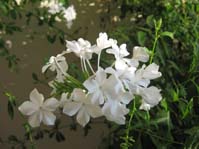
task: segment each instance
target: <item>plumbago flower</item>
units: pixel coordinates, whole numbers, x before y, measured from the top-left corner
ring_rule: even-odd
[[[85,94],[84,90],[75,88],[72,93],[71,98],[69,101],[65,102],[63,109],[63,113],[68,114],[66,115],[72,116],[76,114],[77,112],[77,116],[76,118],[78,123],[84,127],[89,121],[90,119],[90,117],[96,118],[102,116],[101,108],[97,105],[96,104],[92,104],[90,98]]]
[[[54,98],[50,98],[45,101],[43,95],[38,92],[37,89],[34,89],[30,94],[30,101],[26,101],[18,108],[21,113],[25,115],[29,116],[29,121],[28,119],[29,124],[33,127],[37,127],[40,126],[41,121],[42,122],[47,125],[54,125],[56,118],[56,117],[53,113],[57,108],[59,105],[59,104],[58,100]]]
[[[64,56],[62,54],[58,54],[56,57],[52,56],[50,57],[49,62],[45,63],[47,64],[43,66],[42,69],[42,73],[46,72],[47,69],[50,69],[52,71],[56,71],[57,74],[56,79],[59,82],[63,82],[63,81],[65,78],[66,73],[68,69],[68,65],[66,61]]]
[[[24,114],[30,116],[29,121],[30,125],[34,127],[39,126],[40,122],[43,122],[48,125],[54,124],[55,116],[51,114],[56,108],[63,109],[61,110],[65,115],[72,116],[76,115],[76,121],[83,127],[89,123],[90,119],[104,116],[107,120],[112,121],[120,125],[125,124],[126,116],[130,110],[128,106],[135,97],[135,95],[141,97],[139,105],[140,110],[149,110],[155,106],[161,101],[162,97],[160,93],[161,90],[156,87],[150,85],[151,81],[158,78],[162,75],[159,71],[159,67],[156,63],[145,64],[149,59],[149,53],[145,47],[140,47],[138,46],[134,47],[132,52],[128,51],[125,43],[118,45],[117,40],[109,38],[106,33],[100,33],[98,38],[96,39],[96,43],[92,45],[90,42],[82,38],[71,41],[66,40],[66,50],[56,56],[57,57],[52,56],[49,60],[42,68],[42,73],[46,72],[47,70],[56,71],[56,75],[55,79],[49,82],[49,86],[52,87],[52,95],[56,94],[56,92],[60,94],[57,90],[58,88],[54,85],[53,81],[69,85],[65,88],[63,88],[64,92],[62,93],[58,105],[56,99],[52,98],[53,102],[48,102],[50,99],[43,101],[43,96],[34,90],[30,98],[31,101],[25,102],[18,109]],[[69,53],[74,53],[80,60],[83,73],[79,74],[86,74],[83,81],[78,80],[67,72],[69,67],[64,56],[64,55]],[[115,61],[111,64],[103,67],[100,65],[101,55],[102,51],[109,55],[113,55]],[[93,55],[97,56],[96,62],[91,64],[95,59],[93,59]],[[38,100],[43,102],[38,103],[34,102]],[[130,53],[134,54],[130,57]],[[92,67],[95,63],[96,67]],[[48,116],[45,112],[48,111]],[[45,118],[49,116],[52,118]],[[54,102],[54,105],[50,104]]]

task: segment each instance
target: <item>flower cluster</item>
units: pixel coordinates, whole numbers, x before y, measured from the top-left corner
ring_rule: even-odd
[[[76,19],[76,15],[77,15],[73,5],[72,5],[67,8],[64,7],[62,3],[61,3],[57,0],[43,0],[45,1],[41,1],[40,6],[40,8],[47,8],[49,13],[54,15],[55,14],[61,14],[66,21],[66,24],[68,28],[71,28],[73,21],[74,20]],[[56,20],[59,21],[60,21],[60,18],[56,17]]]
[[[64,82],[65,79],[69,79],[73,82],[77,83],[78,81],[68,73],[68,65],[64,56],[64,55],[72,52],[80,59],[82,70],[86,77],[84,82],[79,87],[75,87],[72,92],[62,93],[60,101],[54,98],[47,99],[44,103],[44,97],[35,89],[30,93],[30,101],[25,101],[18,109],[24,114],[30,116],[29,121],[30,125],[34,127],[39,125],[42,122],[47,125],[53,125],[55,121],[55,115],[52,113],[58,108],[62,109],[63,113],[69,116],[77,115],[76,118],[77,122],[84,127],[89,121],[91,117],[96,118],[101,116],[105,116],[107,120],[112,121],[118,124],[125,124],[125,117],[129,112],[128,104],[138,95],[141,99],[140,109],[147,110],[157,105],[162,98],[160,93],[160,89],[154,86],[150,86],[151,80],[158,78],[162,75],[158,70],[159,66],[154,63],[148,65],[142,64],[148,62],[149,56],[147,49],[144,47],[134,47],[132,53],[133,57],[129,57],[130,54],[127,49],[127,45],[125,44],[118,45],[117,40],[109,38],[106,33],[100,33],[96,41],[96,44],[92,45],[89,41],[80,38],[76,41],[66,41],[66,50],[56,56],[52,56],[42,69],[42,74],[48,70],[55,71],[57,74],[54,81],[60,82]],[[114,57],[114,62],[106,67],[101,66],[102,51],[110,56]],[[98,57],[96,60],[96,67],[93,68],[93,64],[91,62],[95,53]],[[51,80],[49,85],[53,87],[53,92],[57,92]]]

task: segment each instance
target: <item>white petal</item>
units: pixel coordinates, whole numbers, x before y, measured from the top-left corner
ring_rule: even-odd
[[[59,64],[61,68],[64,72],[67,72],[68,68],[68,65],[66,61],[65,60],[60,62],[59,63]]]
[[[129,55],[129,52],[127,51],[126,44],[122,44],[120,47],[120,57],[122,58]]]
[[[115,66],[116,70],[125,70],[128,66],[123,59],[117,59],[115,62]]]
[[[101,84],[106,80],[106,76],[107,76],[105,72],[102,68],[98,68],[100,69],[96,72],[96,81],[100,84]]]
[[[149,79],[155,79],[161,76],[162,75],[161,72],[158,71],[159,67],[157,64],[153,63],[149,65],[145,68],[145,69],[143,73],[143,77]]]
[[[39,127],[41,122],[40,116],[40,112],[38,112],[40,111],[36,112],[32,115],[30,116],[28,120],[29,124],[33,127]]]
[[[162,98],[161,93],[160,95],[160,90],[157,88],[153,86],[150,86],[152,87],[142,89],[141,91],[141,95],[144,101],[152,106],[154,106],[158,104]]]
[[[49,68],[51,64],[48,63],[42,67],[42,73],[43,73]]]
[[[133,53],[133,59],[135,59],[142,62],[147,62],[149,59],[149,54],[147,52],[145,47],[140,47],[136,46],[135,48],[134,46]]]
[[[68,93],[62,93],[61,98],[59,104],[60,107],[64,107],[65,104],[69,101],[71,100],[69,99],[68,99],[67,95],[68,97]]]
[[[20,107],[18,108],[21,113],[25,115],[31,115],[38,110],[39,110],[39,107],[35,104],[29,101],[25,101],[22,105],[18,106]]]
[[[44,99],[43,95],[39,93],[37,89],[35,87],[35,90],[34,88],[30,94],[30,100],[35,104],[39,106],[41,106],[43,103]]]
[[[102,116],[102,112],[100,107],[99,106],[91,105],[86,105],[87,112],[88,112],[90,116],[94,118]]]
[[[96,90],[97,84],[97,82],[92,78],[94,77],[91,77],[87,79],[83,84],[90,93],[92,93]]]
[[[45,101],[43,106],[46,110],[51,111],[55,111],[59,105],[59,103],[57,99],[54,98],[50,98]]]
[[[121,98],[121,102],[123,102],[125,104],[129,104],[130,100],[131,102],[133,98],[133,95],[132,94],[128,92],[124,92],[123,94],[119,94],[121,95],[120,100]]]
[[[63,112],[63,113],[68,114],[66,115],[72,116],[76,114],[78,112],[82,105],[82,103],[74,102],[68,102],[64,105]]]
[[[82,102],[85,101],[86,97],[86,96],[85,92],[81,89],[77,88],[75,88],[72,93],[71,95],[71,99],[78,102]]]
[[[153,107],[151,105],[146,103],[146,102],[143,101],[139,108],[141,110],[146,110],[147,111],[151,109],[149,108]]]
[[[42,111],[43,117],[43,119],[42,120],[45,125],[54,125],[56,118],[56,117],[52,112],[48,111]]]
[[[90,120],[90,116],[89,115],[84,108],[83,106],[78,113],[76,118],[78,123],[84,127],[89,121]]]
[[[99,89],[97,90],[93,93],[89,95],[89,99],[90,98],[92,103],[95,104],[99,105],[100,103],[100,105],[104,103],[105,100],[104,99],[102,91],[100,91]]]

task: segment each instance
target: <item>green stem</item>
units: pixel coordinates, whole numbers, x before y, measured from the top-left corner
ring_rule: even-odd
[[[157,46],[157,42],[159,37],[158,34],[158,30],[156,30],[155,35],[155,39],[153,44],[152,51],[150,59],[150,62],[149,63],[151,64],[153,60],[155,52],[156,46]]]
[[[129,145],[127,144],[129,144],[129,140],[130,138],[129,133],[131,128],[131,124],[133,119],[134,114],[136,110],[135,104],[135,100],[133,100],[133,108],[130,114],[130,118],[128,122],[128,124],[126,130],[125,140],[125,144],[127,148],[128,149]]]

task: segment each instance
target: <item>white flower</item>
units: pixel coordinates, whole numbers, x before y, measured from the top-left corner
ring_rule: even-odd
[[[161,75],[161,72],[158,71],[159,67],[157,64],[153,63],[149,65],[145,68],[145,69],[143,73],[143,78],[150,79],[150,80],[155,79],[161,77],[162,73]]]
[[[115,68],[118,69],[125,69],[123,68],[128,66],[126,65],[129,63],[131,63],[129,62],[133,60],[131,60],[127,58],[124,58],[129,55],[129,52],[127,51],[126,44],[119,45],[121,46],[119,48],[117,44],[112,44],[112,48],[106,50],[107,53],[112,54],[114,55],[116,60],[115,63]]]
[[[48,8],[48,12],[51,14],[56,14],[62,11],[64,7],[63,6],[61,3],[56,3],[52,5]]]
[[[67,41],[66,39],[66,43],[67,51],[68,53],[72,52],[76,54],[79,57],[85,59],[91,59],[92,57],[91,45],[90,42],[81,38],[79,38],[78,41]]]
[[[106,68],[105,71],[107,73],[115,75],[120,81],[121,79],[121,81],[125,87],[125,88],[129,89],[129,85],[131,82],[131,78],[135,76],[135,74],[136,68],[134,67],[130,67],[126,65],[126,66],[121,69],[114,69],[111,67]]]
[[[146,66],[144,64],[142,67],[135,72],[135,74],[131,79],[131,88],[133,85],[133,88],[139,89],[139,87],[147,87],[150,83],[150,79],[146,78],[143,77],[143,74],[145,70],[144,70]],[[139,91],[137,90],[136,93],[139,93]]]
[[[56,71],[57,73],[56,80],[60,82],[62,82],[64,80],[66,73],[68,69],[68,65],[66,61],[64,56],[61,55],[63,54],[58,54],[56,57],[52,56],[50,58],[48,63],[42,67],[42,73],[43,73],[48,69],[50,69],[52,71]]]
[[[70,6],[66,9],[63,10],[63,17],[66,19],[67,23],[67,27],[70,28],[71,28],[72,22],[72,21],[76,19],[77,14],[75,10],[73,5]]]
[[[96,40],[96,45],[93,46],[93,51],[97,54],[99,54],[102,50],[112,46],[112,44],[116,44],[117,42],[117,41],[112,39],[108,39],[108,37],[107,33],[99,33],[99,36]]]
[[[113,44],[111,49],[107,49],[106,52],[111,54],[115,54],[114,55],[116,59],[117,61],[117,59],[121,59],[129,55],[129,52],[127,51],[126,44],[119,45],[121,46],[119,48],[117,44]]]
[[[147,52],[145,47],[141,47],[135,46],[133,49],[133,57],[132,58],[138,61],[145,62],[147,62],[149,59],[149,54]]]
[[[66,102],[65,106],[64,104],[63,113],[64,113],[70,116],[72,116],[76,114],[77,112],[77,116],[76,119],[78,123],[84,127],[89,121],[91,116],[93,118],[94,118],[102,116],[101,108],[100,107],[96,105],[91,103],[90,99],[88,97],[82,89],[79,89],[75,88],[71,96],[71,101]]]
[[[18,108],[21,113],[25,115],[30,116],[28,121],[29,123],[32,127],[36,127],[40,126],[41,121],[42,122],[47,125],[54,125],[56,118],[56,117],[53,113],[59,105],[59,103],[55,98],[51,98],[47,99],[44,103],[44,99],[43,95],[38,92],[37,89],[34,89],[30,94],[30,101],[26,101]]]
[[[117,92],[121,90],[123,90],[123,86],[120,80],[115,77],[117,76],[113,75],[111,75],[108,79],[106,72],[101,68],[99,68],[95,76],[92,76],[86,80],[83,84],[86,88],[88,91],[91,98],[92,103],[99,104],[103,104],[105,100],[105,98],[112,98],[112,93],[113,91]]]
[[[152,86],[148,88],[142,88],[140,91],[140,95],[142,98],[143,102],[140,108],[145,109],[150,109],[151,107],[153,107],[159,103],[161,101],[162,97],[160,93],[161,90],[153,86]],[[150,106],[150,108],[149,108],[149,104]]]
[[[125,124],[125,119],[126,121],[125,115],[128,114],[129,110],[130,109],[127,109],[125,105],[120,103],[120,102],[112,100],[108,100],[104,105],[102,109],[103,114],[104,114],[109,121],[112,121],[118,124]]]

